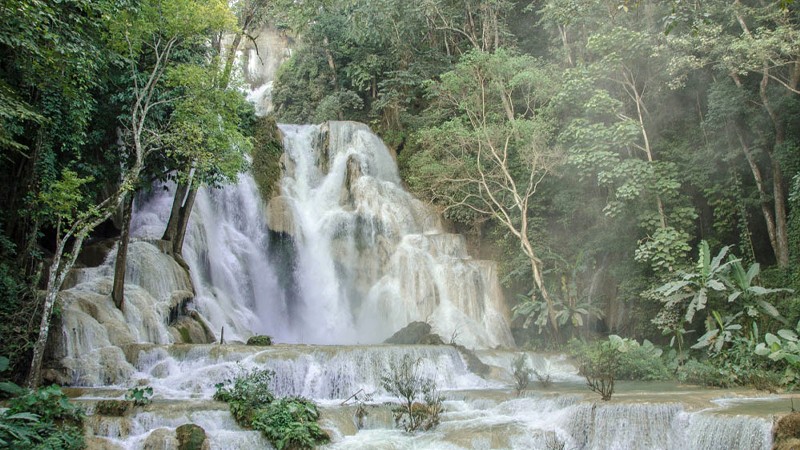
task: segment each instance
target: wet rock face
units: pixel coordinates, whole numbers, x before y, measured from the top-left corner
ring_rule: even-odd
[[[406,345],[440,345],[444,343],[441,337],[431,332],[432,329],[430,324],[419,321],[413,321],[383,342],[387,344]]]
[[[174,431],[166,428],[159,428],[151,432],[146,439],[143,446],[143,450],[172,450],[178,448],[178,443]]]
[[[773,450],[800,450],[800,412],[793,412],[782,417],[775,425],[773,432],[774,436],[773,441]]]

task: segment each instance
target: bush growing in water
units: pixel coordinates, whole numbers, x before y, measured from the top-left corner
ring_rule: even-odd
[[[307,449],[329,442],[329,437],[318,425],[319,414],[316,404],[309,400],[301,397],[289,397],[276,400],[269,385],[275,373],[268,369],[255,369],[248,371],[240,368],[240,372],[234,379],[230,388],[224,383],[217,384],[214,399],[228,403],[233,416],[241,426],[261,431],[265,436],[278,450],[289,449]]]
[[[393,409],[396,424],[403,427],[408,432],[413,432],[418,430],[427,431],[437,426],[440,421],[440,415],[443,410],[442,404],[444,400],[437,389],[435,381],[421,376],[418,372],[420,360],[414,360],[408,355],[404,355],[403,359],[397,364],[393,363],[388,374],[381,378],[381,384],[386,391],[400,398],[401,402],[399,407]]]
[[[319,413],[316,405],[310,400],[300,397],[288,397],[275,400],[264,408],[256,410],[251,424],[253,429],[261,431],[278,450],[312,448],[329,440],[328,435],[318,426]]]
[[[513,374],[515,381],[515,389],[518,395],[527,388],[530,382],[532,374],[532,370],[528,367],[527,362],[528,359],[526,353],[521,353],[515,357],[512,364]]]

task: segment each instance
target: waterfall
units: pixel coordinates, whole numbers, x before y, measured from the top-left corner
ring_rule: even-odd
[[[470,259],[462,236],[444,233],[437,214],[402,188],[395,163],[384,144],[365,125],[348,122],[332,122],[319,126],[281,126],[286,150],[286,168],[281,184],[281,195],[265,209],[252,176],[244,174],[237,185],[199,191],[187,234],[184,253],[196,292],[194,304],[218,335],[224,326],[227,339],[244,340],[253,333],[272,335],[279,342],[333,344],[378,343],[412,321],[429,320],[436,331],[446,339],[453,335],[463,345],[483,348],[512,345],[494,263]],[[132,226],[137,237],[157,239],[164,230],[171,200],[170,191],[160,189],[137,205]],[[292,225],[289,234],[290,258],[270,248],[268,222],[279,219]]]
[[[279,203],[281,220],[290,215],[296,254],[295,283],[298,287],[294,316],[288,318],[302,334],[301,341],[315,343],[378,343],[412,321],[430,321],[435,331],[446,339],[455,335],[458,342],[471,347],[508,346],[512,344],[494,263],[470,259],[462,236],[445,233],[436,212],[403,190],[394,160],[385,145],[366,125],[350,122],[331,122],[321,125],[281,125],[287,159]]]

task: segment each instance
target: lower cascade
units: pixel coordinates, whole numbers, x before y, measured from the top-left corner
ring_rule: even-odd
[[[243,429],[233,420],[225,404],[211,400],[217,386],[246,369],[268,368],[274,372],[270,387],[277,396],[304,396],[321,404],[321,426],[332,438],[328,448],[357,449],[769,449],[772,443],[770,418],[726,413],[727,405],[712,400],[737,393],[678,386],[670,396],[621,383],[615,400],[601,403],[588,393],[574,365],[562,356],[530,354],[535,369],[548,375],[554,384],[515,394],[511,365],[516,353],[495,263],[470,258],[463,236],[447,233],[436,212],[404,191],[393,159],[385,145],[362,123],[330,122],[320,125],[281,125],[284,147],[280,188],[272,198],[262,199],[254,177],[244,173],[236,186],[199,190],[183,253],[188,270],[168,255],[161,238],[173,198],[171,186],[158,186],[137,201],[127,265],[124,312],[115,307],[110,297],[115,252],[112,248],[101,265],[74,270],[63,287],[60,337],[49,344],[47,378],[75,388],[70,391],[91,413],[87,426],[90,449],[176,449],[175,429],[190,422],[204,429],[211,449],[272,448],[259,432]],[[418,373],[436,382],[445,399],[441,422],[436,431],[411,435],[396,428],[382,379],[406,357],[419,362]],[[434,333],[461,345],[381,345],[394,333],[415,320],[429,323]],[[146,386],[153,389],[153,402],[121,417],[103,414],[96,407],[101,400],[122,399],[129,390]],[[369,395],[366,418],[356,427],[354,394]],[[270,335],[276,346],[243,345],[253,335]],[[475,369],[475,358],[485,369]]]

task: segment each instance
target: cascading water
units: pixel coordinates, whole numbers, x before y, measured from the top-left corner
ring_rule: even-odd
[[[303,341],[317,343],[360,343],[380,342],[412,321],[428,320],[441,336],[458,336],[458,341],[470,347],[510,346],[512,340],[503,310],[502,298],[492,263],[472,260],[467,254],[463,237],[444,233],[437,214],[403,190],[394,161],[383,143],[364,125],[351,122],[330,122],[320,126],[281,125],[287,159],[280,203],[287,209],[280,212],[282,221],[289,215],[296,251],[297,314],[289,319],[298,329]]]
[[[194,303],[218,337],[224,327],[227,339],[243,340],[251,334],[271,334],[278,342],[335,344],[378,343],[412,321],[429,320],[441,336],[456,336],[463,345],[482,348],[513,345],[493,262],[471,260],[462,236],[443,233],[437,215],[402,189],[394,161],[381,141],[364,125],[348,122],[331,122],[321,126],[282,126],[286,151],[286,169],[281,185],[280,209],[271,204],[266,213],[252,177],[244,174],[237,185],[199,192],[190,223],[184,253],[196,289]],[[155,240],[164,230],[172,197],[168,190],[158,190],[138,206],[133,221],[134,235]],[[282,221],[290,223],[291,259],[282,261],[270,253],[266,215],[280,215]],[[286,284],[275,274],[279,270],[295,282]],[[293,270],[277,267],[290,264]]]

